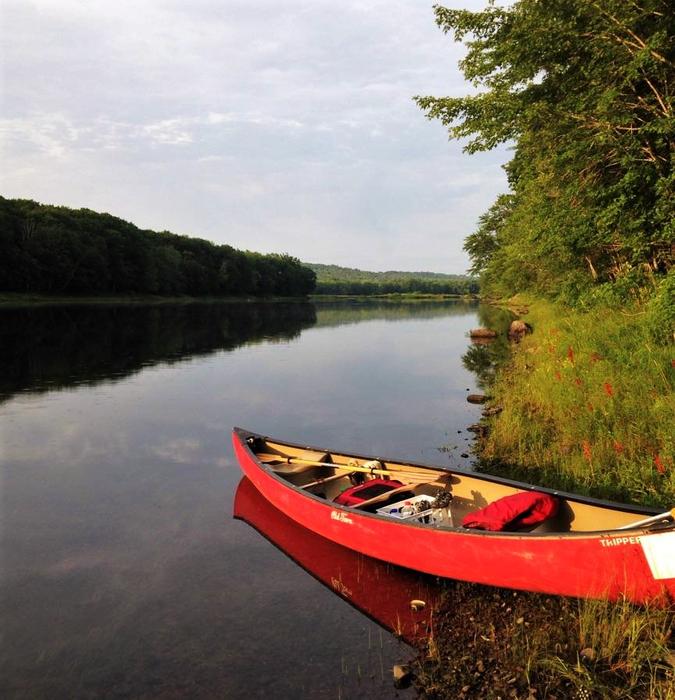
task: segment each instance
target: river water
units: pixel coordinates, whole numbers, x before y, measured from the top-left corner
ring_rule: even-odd
[[[274,519],[265,526],[233,518],[234,496],[242,477],[231,450],[230,429],[235,425],[280,438],[355,452],[463,467],[470,465],[468,425],[478,420],[480,408],[466,403],[467,390],[477,390],[484,357],[468,344],[467,331],[479,324],[478,306],[463,302],[371,303],[278,303],[64,306],[0,310],[0,429],[2,554],[0,696],[7,698],[143,697],[300,698],[395,697],[390,666],[411,656],[410,648],[377,624],[378,608],[343,600],[361,583],[339,584],[341,599],[312,567],[311,555],[320,545],[308,543],[309,564],[274,541]],[[385,580],[368,594],[375,603],[388,597]]]

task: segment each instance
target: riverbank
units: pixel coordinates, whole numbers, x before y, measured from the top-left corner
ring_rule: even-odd
[[[675,503],[675,482],[673,426],[675,422],[675,358],[672,344],[661,344],[654,339],[652,320],[644,307],[620,310],[598,309],[585,314],[539,300],[514,299],[510,306],[521,311],[534,332],[512,347],[508,360],[494,374],[488,390],[496,414],[484,420],[486,434],[473,447],[483,470],[534,483],[619,500],[671,508]],[[434,626],[434,634],[418,660],[417,683],[422,698],[594,698],[675,699],[674,607],[637,608],[626,603],[582,601],[450,583]]]
[[[16,307],[58,305],[141,305],[164,304],[169,305],[199,303],[256,302],[269,302],[308,301],[308,296],[296,297],[290,297],[272,296],[268,297],[246,296],[193,296],[183,295],[179,296],[139,295],[74,296],[19,293],[8,293],[0,293],[0,308],[7,307]]]
[[[45,305],[118,305],[163,304],[212,303],[239,302],[311,301],[322,302],[345,301],[354,302],[383,301],[399,303],[458,300],[475,301],[479,299],[476,295],[409,293],[374,294],[366,295],[312,295],[299,297],[277,296],[191,296],[127,295],[81,296],[53,295],[21,293],[8,293],[0,293],[0,308]]]
[[[526,481],[615,500],[670,507],[675,503],[675,434],[675,357],[672,344],[659,344],[652,336],[649,317],[644,308],[636,307],[617,311],[604,308],[584,313],[540,301],[528,305],[529,313],[525,318],[535,331],[514,348],[509,363],[498,373],[490,392],[502,412],[488,420],[488,434],[478,453],[489,469]]]

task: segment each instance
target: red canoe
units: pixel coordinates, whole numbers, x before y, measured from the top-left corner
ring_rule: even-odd
[[[234,451],[244,472],[261,494],[274,506],[301,525],[338,544],[383,561],[438,576],[529,591],[572,596],[615,599],[623,596],[635,602],[675,597],[675,525],[672,512],[662,513],[653,509],[615,503],[552,490],[487,475],[340,453],[274,440],[235,427],[233,434]],[[468,530],[460,523],[478,520],[476,512],[512,496],[526,493],[554,498],[558,504],[557,513],[539,525],[513,531]],[[355,505],[340,505],[333,500],[362,480],[378,479],[370,497]],[[378,485],[389,479],[403,485],[384,493]],[[443,509],[442,491],[452,495],[451,503]]]
[[[437,587],[422,575],[366,556],[328,540],[303,527],[277,509],[244,477],[237,488],[234,504],[234,517],[246,522],[311,575],[348,603],[391,632],[411,643],[428,637],[432,614],[438,599]]]

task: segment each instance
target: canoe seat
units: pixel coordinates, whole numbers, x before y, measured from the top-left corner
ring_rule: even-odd
[[[393,479],[388,480],[377,478],[366,481],[367,482],[361,484],[349,487],[337,496],[334,500],[335,503],[347,506],[356,506],[375,497],[379,497],[405,485],[401,482]]]

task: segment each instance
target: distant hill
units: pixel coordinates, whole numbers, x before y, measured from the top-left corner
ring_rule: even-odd
[[[479,290],[478,280],[470,276],[429,272],[388,271],[384,272],[375,272],[337,266],[314,263],[302,263],[316,273],[316,294],[347,294],[358,295],[404,293],[443,294],[476,294]]]

